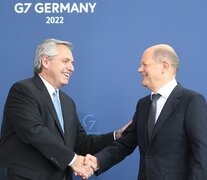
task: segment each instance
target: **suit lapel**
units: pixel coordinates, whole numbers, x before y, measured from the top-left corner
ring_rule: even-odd
[[[178,85],[177,85],[172,92],[166,102],[154,127],[154,129],[152,135],[151,141],[153,141],[153,140],[158,132],[172,112],[174,111],[176,106],[179,104],[181,95],[182,95],[182,90],[183,90],[182,86]]]
[[[145,119],[147,120],[143,122],[145,122],[144,125],[144,133],[145,147],[147,149],[149,143],[148,138],[149,140],[148,135],[148,119],[149,111],[151,103],[150,94],[147,99],[146,104],[142,107],[145,107],[144,113],[145,111],[143,119]]]
[[[65,134],[64,132],[66,140],[67,141],[65,141],[68,147],[69,145],[70,147],[70,140],[67,138],[71,137],[71,131],[69,130],[71,126],[70,121],[70,119],[68,119],[69,115],[73,114],[72,113],[68,111],[70,111],[70,107],[68,105],[66,100],[65,99],[67,98],[64,98],[64,95],[60,90],[59,93],[61,104],[63,116],[64,122],[64,126]]]
[[[45,93],[45,96],[47,96],[47,98],[45,98],[45,100],[47,104],[48,108],[54,119],[56,123],[56,124],[61,132],[61,133],[64,138],[64,133],[60,124],[56,111],[53,103],[49,94],[47,93],[49,92]]]
[[[54,119],[57,126],[60,131],[63,138],[65,140],[64,134],[61,126],[57,115],[56,112],[54,105],[47,89],[41,79],[38,75],[35,75],[33,78],[34,81],[38,89],[40,89],[40,92],[42,96],[42,99],[45,104],[48,108]]]

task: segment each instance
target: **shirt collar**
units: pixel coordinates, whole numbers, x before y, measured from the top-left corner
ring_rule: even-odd
[[[43,82],[47,89],[51,97],[53,97],[54,90],[55,92],[56,90],[59,97],[59,89],[55,89],[49,82],[39,75],[39,76]]]
[[[170,81],[159,89],[157,92],[158,93],[163,97],[167,99],[173,90],[177,85],[177,81],[174,79]],[[156,94],[153,92],[151,94],[152,97],[152,94]]]

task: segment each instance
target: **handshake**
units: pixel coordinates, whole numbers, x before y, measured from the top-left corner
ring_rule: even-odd
[[[93,175],[95,171],[97,171],[99,167],[99,163],[96,157],[89,154],[85,155],[87,156],[76,155],[75,161],[70,165],[75,175],[78,176],[82,177],[82,179],[87,179],[92,175]],[[116,131],[114,131],[115,139],[117,139],[121,137],[124,130],[131,124],[132,120],[130,121],[120,129],[119,129]]]
[[[78,176],[82,177],[82,179],[86,179],[87,180],[90,176],[94,174],[94,172],[98,170],[99,166],[98,161],[96,157],[89,154],[88,154],[85,156],[77,155],[75,160],[76,161],[71,164],[71,168],[72,168],[75,175]]]

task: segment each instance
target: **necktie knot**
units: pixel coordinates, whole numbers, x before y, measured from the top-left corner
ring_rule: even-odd
[[[156,94],[152,94],[152,103],[156,103],[158,99],[159,99],[161,95],[158,93]]]
[[[53,93],[53,97],[56,98],[58,98],[58,90],[55,90]]]

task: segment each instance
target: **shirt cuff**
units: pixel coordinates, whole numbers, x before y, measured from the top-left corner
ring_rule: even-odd
[[[69,164],[68,166],[70,166],[75,162],[77,155],[75,154],[73,158]]]
[[[114,131],[113,134],[114,140],[118,139],[116,137],[116,131]]]
[[[113,132],[114,140],[115,140],[119,139],[122,135],[121,131],[119,130]]]

